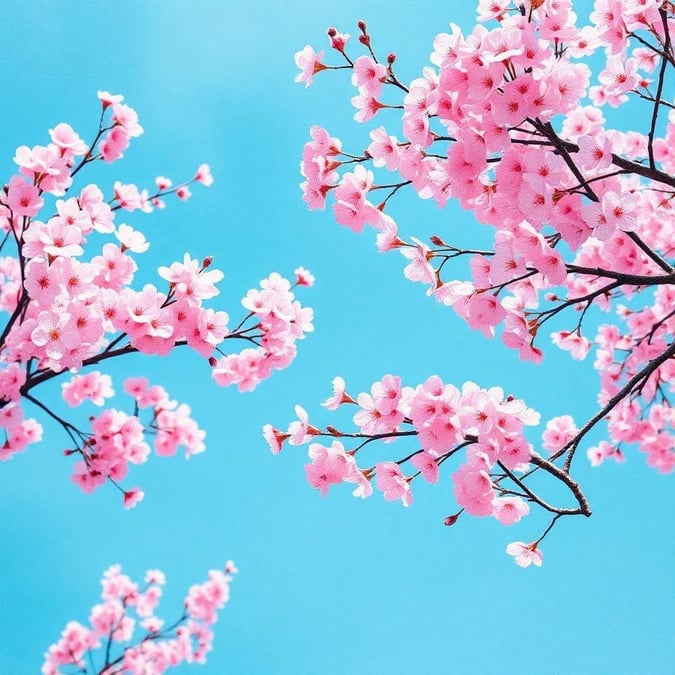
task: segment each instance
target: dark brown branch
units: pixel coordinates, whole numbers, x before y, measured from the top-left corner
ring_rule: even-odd
[[[551,462],[569,451],[569,454],[564,465],[564,471],[569,471],[574,454],[578,445],[585,435],[601,420],[638,385],[643,380],[647,378],[660,366],[675,355],[675,342],[673,342],[662,354],[651,361],[640,371],[633,376],[608,402],[608,403],[591,418],[586,423],[578,433],[561,449],[551,456]]]
[[[648,147],[649,167],[655,169],[655,162],[653,146],[659,109],[659,105],[662,95],[666,69],[668,64],[668,61],[665,55],[669,54],[671,42],[667,15],[665,10],[662,7],[659,11],[665,32],[664,53],[659,71],[657,87],[648,136]]]
[[[658,285],[675,284],[675,273],[671,273],[666,275],[651,276],[647,275],[638,275],[625,273],[599,268],[591,268],[568,263],[566,266],[568,272],[592,276],[611,278],[623,284],[627,284],[641,286],[651,286]]]
[[[582,503],[579,499],[575,493],[575,495],[580,504],[580,508],[572,509],[556,507],[549,504],[532,491],[529,487],[510,471],[502,462],[498,462],[499,466],[512,481],[521,488],[528,497],[532,501],[543,507],[547,511],[560,515],[567,515],[586,514],[581,505]],[[585,503],[585,498],[579,489],[578,492]],[[590,510],[587,511],[590,515]]]
[[[568,472],[568,469],[561,469],[553,464],[552,461],[547,460],[537,455],[533,455],[529,460],[538,467],[543,469],[563,482],[568,487],[575,497],[580,507],[578,511],[573,511],[570,513],[580,513],[588,517],[592,514],[590,506],[578,483],[572,479]]]
[[[644,242],[642,240],[635,232],[626,232],[627,236],[651,259],[665,271],[669,274],[673,272],[673,267]]]

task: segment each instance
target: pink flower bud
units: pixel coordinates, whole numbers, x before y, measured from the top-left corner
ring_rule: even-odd
[[[444,520],[444,525],[446,526],[450,526],[454,525],[457,521],[461,513],[461,510],[460,512],[447,516]]]

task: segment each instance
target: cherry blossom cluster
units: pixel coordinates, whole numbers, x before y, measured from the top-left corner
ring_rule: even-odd
[[[544,356],[540,337],[547,332],[554,344],[581,361],[595,347],[595,368],[599,373],[598,412],[578,427],[563,414],[550,422],[560,435],[551,460],[561,459],[566,476],[579,443],[600,420],[607,422],[608,440],[586,450],[593,467],[608,458],[623,461],[627,444],[636,444],[650,465],[665,474],[675,467],[675,415],[671,399],[675,386],[675,111],[663,88],[675,65],[672,37],[675,6],[665,0],[596,0],[587,25],[580,25],[571,0],[480,0],[477,26],[466,36],[457,25],[436,37],[430,63],[419,78],[403,84],[394,72],[395,54],[378,61],[367,25],[360,20],[358,41],[366,53],[355,58],[348,53],[349,36],[330,27],[328,41],[340,64],[331,65],[309,45],[296,55],[300,81],[308,85],[319,72],[346,68],[359,95],[352,98],[357,123],[387,114],[399,116],[396,136],[385,125],[372,129],[364,152],[347,152],[339,139],[315,124],[302,154],[303,198],[310,209],[324,209],[331,200],[335,221],[358,232],[368,224],[377,230],[377,249],[382,252],[398,250],[406,258],[405,278],[427,285],[427,294],[451,308],[471,327],[517,351],[522,359],[540,363]],[[402,235],[389,212],[389,199],[405,188],[444,207],[452,197],[480,223],[493,228],[491,248],[472,249],[451,244],[451,235],[431,236],[429,243]],[[630,106],[631,115],[644,121],[644,133],[609,128],[602,108]],[[456,258],[465,260],[471,279],[454,279],[448,274]],[[614,317],[600,326],[587,326],[591,307]],[[603,54],[603,64],[596,76],[581,59]]]
[[[349,394],[341,377],[333,379],[333,395],[321,405],[333,411],[344,405],[357,407],[352,419],[358,431],[343,431],[332,425],[322,428],[312,425],[305,410],[296,405],[297,418],[285,431],[268,424],[263,428],[263,435],[273,453],[278,454],[286,443],[292,446],[308,444],[310,462],[305,467],[308,482],[325,496],[331,485],[345,483],[355,485],[352,495],[364,498],[371,497],[374,485],[388,502],[400,500],[405,507],[413,503],[412,482],[419,477],[429,483],[438,483],[440,466],[453,457],[459,460],[452,477],[455,499],[461,511],[445,520],[447,525],[454,524],[461,513],[482,517],[492,516],[504,525],[513,525],[530,512],[529,503],[535,503],[558,516],[590,513],[586,498],[571,478],[535,451],[524,435],[524,427],[538,424],[541,417],[521,400],[508,396],[498,386],[486,390],[469,381],[459,389],[434,375],[415,388],[402,386],[399,376],[387,375],[372,385],[369,393],[363,392],[354,397]],[[578,503],[573,509],[549,505],[528,486],[526,477],[540,468],[567,486]],[[544,434],[543,447],[552,454],[565,442],[573,424],[570,419],[560,419],[557,425],[550,423]],[[398,439],[404,440],[407,447],[397,458],[359,465],[357,461],[379,440],[384,444],[390,454]],[[329,444],[318,441],[324,438],[331,439]]]
[[[101,602],[92,608],[89,618],[89,627],[71,620],[64,629],[59,640],[49,647],[41,672],[45,675],[57,675],[71,673],[150,675],[157,675],[185,663],[204,663],[212,645],[213,633],[211,627],[217,620],[218,612],[229,601],[229,585],[237,568],[229,560],[224,570],[211,570],[206,581],[190,588],[183,604],[183,611],[178,619],[169,624],[157,616],[156,611],[162,596],[165,577],[160,570],[148,570],[142,586],[123,573],[119,565],[114,565],[103,573]]]
[[[86,184],[74,193],[74,178],[93,161],[114,162],[122,157],[131,140],[143,133],[136,112],[119,96],[99,91],[101,115],[93,142],[87,145],[69,125],[62,122],[50,130],[50,144],[18,148],[14,159],[19,169],[0,194],[0,252],[14,249],[0,259],[0,310],[8,315],[0,334],[0,430],[0,460],[6,460],[42,438],[42,427],[36,420],[23,416],[26,401],[61,424],[75,445],[65,452],[81,456],[72,479],[88,493],[108,479],[122,489],[127,508],[144,496],[140,489],[124,490],[118,484],[132,463],[145,462],[151,449],[144,439],[146,431],[155,434],[154,447],[156,455],[172,455],[183,445],[188,456],[202,451],[204,434],[191,418],[189,406],[172,402],[161,387],[148,387],[143,379],[125,381],[125,391],[135,397],[135,413],[130,415],[112,407],[91,418],[91,431],[84,432],[34,395],[34,387],[68,372],[77,373],[63,384],[63,399],[72,407],[86,400],[100,407],[114,395],[110,376],[88,367],[135,352],[163,356],[184,345],[201,356],[218,385],[238,384],[240,390],[250,390],[276,370],[287,367],[296,355],[296,341],[312,330],[313,312],[296,301],[290,282],[274,272],[241,300],[246,314],[234,327],[227,312],[205,305],[218,295],[224,273],[212,267],[211,256],[199,261],[184,253],[182,260],[158,268],[158,284],[146,283],[140,289],[134,285],[139,259],[151,246],[143,233],[126,223],[116,222],[118,212],[148,212],[165,206],[165,198],[174,193],[181,201],[190,198],[190,186],[196,183],[208,186],[214,182],[207,164],[201,164],[191,180],[176,185],[166,176],[157,177],[153,191],[115,181],[109,198],[96,184]],[[293,286],[312,286],[314,279],[308,270],[297,268]],[[135,414],[144,407],[152,407],[152,419],[144,425]],[[224,344],[235,339],[247,346],[240,352],[225,351]]]
[[[221,357],[215,364],[213,371],[214,380],[220,385],[237,384],[240,391],[252,390],[260,381],[268,377],[274,369],[282,369],[288,366],[296,355],[296,340],[304,337],[305,333],[313,331],[313,310],[304,307],[295,299],[290,282],[276,273],[272,273],[268,278],[261,281],[261,289],[251,289],[241,303],[249,312],[247,318],[254,324],[246,331],[240,331],[239,335],[244,336],[257,344],[257,348],[248,348],[239,353]],[[314,276],[302,267],[295,270],[296,277],[295,286],[311,286],[314,282]]]

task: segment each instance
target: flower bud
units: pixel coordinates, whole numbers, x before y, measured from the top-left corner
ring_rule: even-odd
[[[457,521],[461,513],[461,510],[460,512],[447,516],[444,520],[444,525],[446,526],[450,526],[454,525]]]

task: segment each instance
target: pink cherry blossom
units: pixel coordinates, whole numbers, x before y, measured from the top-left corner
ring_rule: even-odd
[[[330,486],[351,479],[356,469],[352,455],[347,454],[341,442],[333,441],[332,445],[327,447],[317,443],[312,443],[309,447],[309,456],[312,461],[304,466],[308,482],[320,491],[325,498]]]
[[[208,187],[213,184],[213,178],[211,174],[210,168],[208,164],[201,164],[198,169],[194,177],[194,180]],[[165,187],[169,187],[168,185]]]
[[[493,502],[494,516],[502,525],[511,525],[520,521],[522,517],[528,515],[530,510],[529,506],[521,499],[516,496],[511,498],[495,498]]]
[[[385,500],[390,501],[401,500],[404,506],[409,506],[413,501],[413,497],[408,478],[403,475],[398,465],[392,462],[381,462],[376,465],[377,487],[383,492]]]
[[[371,57],[363,55],[357,58],[353,67],[352,84],[357,87],[366,94],[376,97],[380,94],[383,82],[386,78],[386,68],[384,65],[374,62]]]
[[[312,47],[308,45],[302,51],[295,53],[295,63],[302,72],[295,77],[295,82],[304,82],[306,87],[312,84],[313,76],[326,68],[321,62],[323,55],[323,51],[315,53]]]
[[[338,376],[332,380],[333,395],[323,403],[321,405],[325,407],[329,410],[334,410],[344,403],[356,403],[353,398],[346,393],[346,387],[344,379]]]
[[[529,544],[518,541],[509,544],[506,548],[506,553],[515,557],[516,564],[521,567],[528,567],[532,564],[541,568],[543,561],[543,554],[537,546],[537,542]]]
[[[124,492],[124,508],[127,509],[133,508],[135,506],[143,499],[144,495],[143,491],[138,488],[134,488]]]
[[[33,185],[28,184],[21,176],[15,175],[10,180],[7,192],[7,204],[15,216],[21,216],[34,217],[40,210],[45,202],[41,199],[39,189]]]

